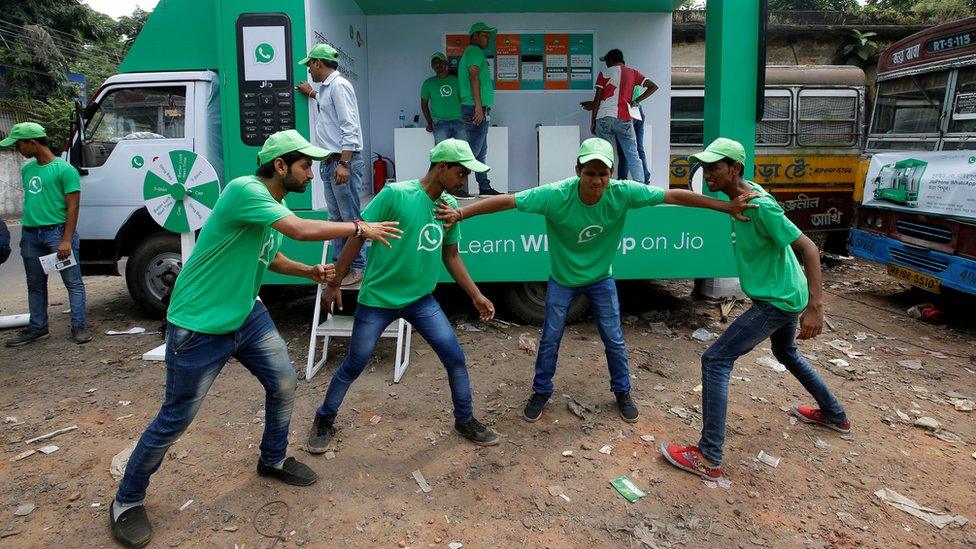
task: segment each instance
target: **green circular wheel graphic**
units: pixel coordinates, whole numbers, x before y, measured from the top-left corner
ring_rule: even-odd
[[[144,181],[144,200],[150,216],[162,227],[172,232],[181,233],[194,231],[202,227],[215,205],[221,189],[215,169],[205,158],[192,151],[182,150],[173,150],[164,155],[155,157],[147,171]]]

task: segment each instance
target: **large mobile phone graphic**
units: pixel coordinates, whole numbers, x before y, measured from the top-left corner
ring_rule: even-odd
[[[284,13],[248,13],[239,16],[236,23],[237,37],[239,99],[240,111],[240,137],[245,144],[259,146],[274,132],[295,128],[294,76],[290,18]]]

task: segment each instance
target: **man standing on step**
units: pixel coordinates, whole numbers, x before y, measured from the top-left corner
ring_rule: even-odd
[[[279,250],[283,234],[295,240],[322,241],[342,236],[373,238],[385,244],[397,235],[396,223],[344,223],[300,219],[281,202],[288,192],[303,193],[312,178],[312,161],[326,157],[330,152],[311,145],[294,129],[271,134],[259,153],[256,175],[237,178],[224,187],[191,255],[178,276],[167,313],[165,398],[160,410],[133,450],[108,515],[114,538],[125,546],[140,547],[148,543],[153,533],[143,504],[151,475],[159,468],[168,449],[188,428],[218,374],[232,356],[258,379],[265,390],[265,424],[256,472],[292,485],[307,486],[317,481],[316,472],[285,454],[297,380],[284,342],[263,303],[255,299],[266,271],[307,278],[319,283],[332,283],[335,272],[331,265],[306,265],[287,258]]]
[[[469,174],[486,172],[490,168],[476,160],[467,143],[456,139],[445,139],[431,150],[429,172],[421,179],[388,184],[364,209],[364,220],[398,219],[404,237],[389,248],[372,247],[355,314],[348,354],[332,377],[322,404],[317,409],[306,447],[310,453],[325,453],[335,433],[335,419],[347,391],[366,366],[381,334],[392,322],[402,318],[411,324],[435,351],[447,371],[454,409],[455,430],[463,437],[481,446],[496,445],[499,439],[498,435],[476,420],[473,414],[471,389],[464,354],[458,342],[452,325],[431,293],[437,282],[441,263],[471,299],[482,320],[494,318],[494,306],[480,291],[470,277],[459,253],[460,223],[455,223],[448,228],[433,216],[437,203],[458,204],[450,194],[465,185]],[[340,278],[357,254],[361,241],[353,240],[339,259],[335,269]],[[339,286],[331,282],[323,296],[323,309],[330,311],[333,303],[342,308]]]
[[[488,136],[494,96],[494,82],[485,52],[489,45],[491,36],[497,33],[497,28],[490,27],[481,21],[472,25],[469,30],[470,45],[465,49],[459,62],[458,75],[461,103],[461,120],[466,140],[479,162],[485,163],[488,147]],[[479,195],[486,196],[501,194],[493,189],[486,173],[475,173],[479,188]]]

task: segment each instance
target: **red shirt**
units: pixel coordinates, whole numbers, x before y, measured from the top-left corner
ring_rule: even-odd
[[[602,90],[600,107],[597,113],[597,118],[612,117],[627,121],[632,120],[629,108],[629,103],[632,98],[634,87],[643,83],[647,78],[638,71],[621,63],[618,63],[603,70],[597,78],[596,89]]]

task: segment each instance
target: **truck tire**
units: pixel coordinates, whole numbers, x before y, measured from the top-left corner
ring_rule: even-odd
[[[179,235],[168,233],[159,233],[145,239],[137,245],[129,257],[125,272],[127,288],[132,298],[141,308],[154,317],[164,318],[167,306],[162,300],[171,292],[182,266],[181,248]]]
[[[510,283],[505,286],[504,293],[504,301],[512,313],[523,322],[541,327],[544,321],[547,283],[543,282],[522,282],[520,283]],[[579,295],[570,305],[567,315],[567,323],[571,323],[580,319],[588,309],[589,304],[585,296]]]

